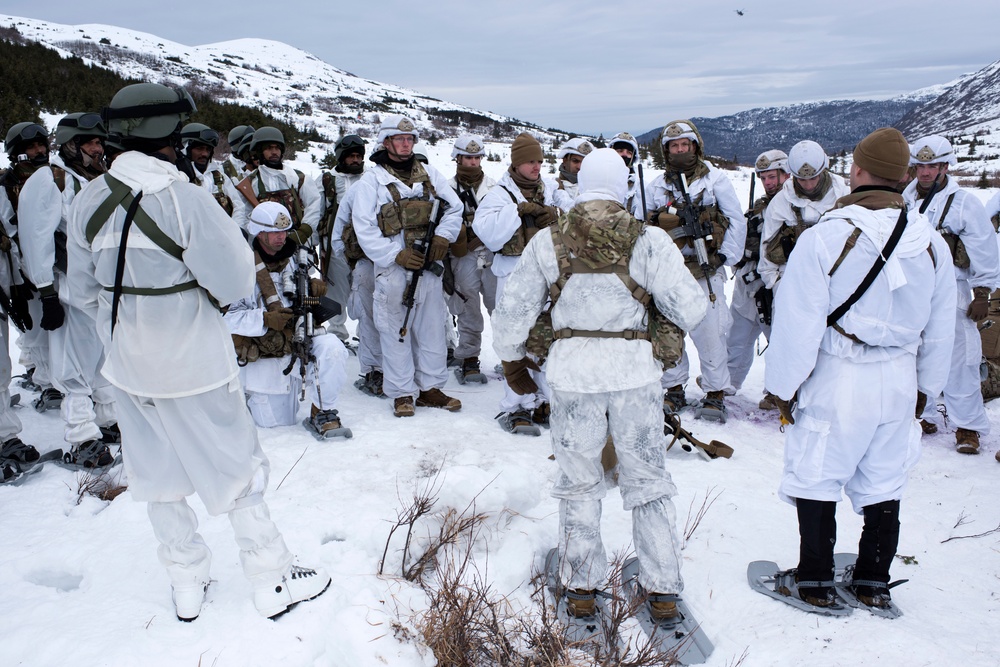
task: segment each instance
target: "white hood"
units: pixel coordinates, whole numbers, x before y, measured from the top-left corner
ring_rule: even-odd
[[[583,159],[578,177],[579,194],[576,199],[576,203],[594,200],[607,200],[624,202],[628,189],[628,181],[629,171],[616,151],[609,148],[595,149]]]
[[[139,152],[130,151],[117,156],[109,172],[112,176],[126,184],[133,190],[140,190],[145,193],[152,194],[164,190],[176,182],[189,182],[188,177],[182,173],[172,164],[166,161],[151,157]]]

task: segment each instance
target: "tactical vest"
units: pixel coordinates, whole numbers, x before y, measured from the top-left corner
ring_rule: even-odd
[[[241,175],[237,172],[236,168],[229,159],[223,161],[222,167],[226,176],[230,178],[233,183],[239,183],[242,179]]]
[[[294,170],[298,177],[297,187],[285,188],[272,191],[266,190],[259,168],[242,180],[237,187],[245,196],[247,193],[246,189],[250,188],[256,200],[248,199],[253,206],[266,201],[273,201],[283,204],[291,215],[295,227],[301,225],[304,212],[304,206],[299,192],[305,180],[304,173]],[[253,188],[254,175],[256,177],[257,187]]]
[[[381,207],[376,216],[378,225],[383,236],[390,238],[403,232],[404,238],[404,247],[411,247],[414,242],[426,236],[433,207],[432,200],[436,193],[427,173],[421,163],[415,161],[413,165],[411,186],[423,182],[422,192],[418,197],[402,198],[395,183],[385,185],[392,199]]]
[[[716,204],[702,207],[700,203],[703,198],[704,191],[692,200],[692,204],[699,212],[699,222],[704,223],[710,223],[712,228],[712,240],[706,240],[706,248],[710,268],[715,270],[722,266],[723,261],[719,254],[720,249],[731,222],[721,211]],[[680,251],[685,248],[694,249],[694,239],[683,226],[682,221],[678,220],[662,227],[674,241]],[[696,279],[704,278],[704,273],[695,254],[684,255],[684,261],[687,268]],[[654,215],[665,208],[654,211]]]
[[[543,363],[553,341],[574,337],[605,338],[623,338],[627,340],[647,340],[651,342],[654,357],[660,361],[665,369],[674,367],[682,356],[684,347],[684,332],[661,313],[649,293],[631,278],[628,268],[635,242],[643,231],[643,224],[625,211],[620,211],[631,221],[623,232],[620,225],[614,228],[591,224],[588,248],[597,253],[590,261],[577,257],[571,257],[563,236],[563,230],[574,230],[574,218],[583,215],[606,216],[615,205],[600,201],[583,203],[569,212],[565,220],[552,227],[551,234],[560,274],[556,282],[549,286],[549,301],[530,330],[525,349]],[[566,284],[573,274],[583,274],[613,273],[621,280],[632,296],[644,306],[647,312],[647,330],[601,331],[566,329],[555,330],[552,324],[551,312]],[[600,256],[600,247],[609,242],[627,246],[630,250],[613,263],[605,263]]]
[[[510,239],[501,247],[500,254],[506,256],[520,256],[533,235],[540,229],[535,223],[533,218],[526,216],[521,218],[520,224]],[[506,187],[501,185],[500,187],[504,189],[516,205],[519,203],[515,195]],[[539,204],[544,205],[544,201],[534,201]]]
[[[263,358],[280,358],[292,353],[294,318],[291,318],[282,331],[267,329],[263,335],[254,337],[232,334],[238,365],[243,366]],[[259,253],[255,250],[255,277],[266,310],[272,312],[282,309],[282,304],[268,267],[263,261]],[[288,263],[287,258],[280,268],[279,273]]]
[[[803,218],[801,208],[796,206],[790,206],[797,221],[794,225],[788,225],[783,222],[781,228],[767,243],[765,254],[768,260],[777,265],[785,265],[799,237],[808,227]]]
[[[474,230],[473,224],[476,212],[478,208],[478,201],[476,198],[475,189],[468,186],[462,185],[456,181],[456,186],[452,188],[463,204],[463,212],[462,217],[465,230],[468,247],[472,251],[483,245],[482,241],[479,239]]]
[[[959,235],[949,231],[945,231],[943,226],[955,196],[953,192],[947,199],[938,222],[936,228],[941,234],[950,249],[954,266],[961,269],[966,269],[970,268],[971,263],[964,243],[959,236]]]
[[[87,242],[92,246],[94,240],[116,209],[120,206],[127,210],[134,200],[130,187],[109,174],[104,174],[104,178],[111,191],[107,198],[99,205],[88,221],[85,230]],[[183,262],[184,249],[170,238],[143,209],[141,205],[137,207],[133,222],[145,236],[163,251],[178,261]],[[195,278],[180,284],[161,288],[146,287],[121,286],[121,294],[152,296],[172,294],[190,290],[201,287]],[[218,308],[218,302],[206,291],[210,301]],[[105,291],[114,292],[114,286],[102,286]]]
[[[769,201],[765,196],[756,201],[753,207],[747,211],[747,228],[745,245],[743,258],[737,263],[736,268],[740,268],[749,263],[758,262],[760,255],[760,249],[764,220],[764,212]]]

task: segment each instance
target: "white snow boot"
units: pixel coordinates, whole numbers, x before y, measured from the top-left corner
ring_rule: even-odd
[[[300,602],[314,599],[326,591],[331,582],[331,576],[322,568],[313,569],[292,565],[282,577],[281,581],[275,584],[256,588],[254,592],[254,602],[257,609],[262,615],[270,619],[274,619],[288,611],[292,607]]]
[[[207,581],[190,587],[173,587],[172,598],[175,606],[177,619],[183,622],[190,622],[196,619],[200,614],[203,603],[206,597],[209,584]]]

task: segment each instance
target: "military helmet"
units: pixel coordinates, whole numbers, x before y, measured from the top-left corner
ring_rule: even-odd
[[[58,121],[55,134],[55,143],[60,146],[77,137],[94,137],[106,139],[108,135],[107,128],[100,114],[84,112],[69,113]]]
[[[48,131],[39,124],[30,122],[21,122],[11,127],[6,134],[5,145],[5,152],[10,156],[15,156],[22,152],[22,148],[33,142],[38,141],[48,145]]]
[[[218,132],[204,124],[198,123],[189,123],[181,129],[180,139],[181,137],[182,146],[186,149],[192,144],[196,144],[208,146],[214,149],[218,146],[220,136]]]
[[[829,159],[821,145],[811,140],[804,140],[795,144],[788,153],[787,166],[789,171],[794,178],[807,180],[818,177],[828,168]]]
[[[234,147],[242,141],[245,137],[252,135],[255,129],[252,125],[240,125],[231,129],[227,135],[227,139],[230,145]]]
[[[255,131],[249,145],[249,149],[252,153],[256,153],[258,147],[263,148],[263,145],[269,143],[278,143],[281,147],[283,153],[285,149],[285,141],[282,132],[277,128],[270,126],[264,126]]]
[[[109,124],[109,130],[125,138],[160,139],[169,137],[177,132],[185,121],[197,110],[195,103],[186,90],[153,83],[141,83],[127,86],[118,91],[112,99],[110,105],[102,110],[102,115]]]
[[[344,153],[353,152],[360,152],[363,157],[365,151],[366,141],[356,134],[349,134],[340,138],[335,145],[334,153],[338,162],[341,160]]]

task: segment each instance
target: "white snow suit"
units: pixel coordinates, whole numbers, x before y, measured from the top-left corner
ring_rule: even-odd
[[[429,271],[424,271],[417,286],[406,337],[400,340],[400,333],[406,310],[402,303],[412,273],[395,263],[395,258],[404,248],[404,232],[387,238],[379,228],[377,215],[383,206],[394,200],[387,186],[393,183],[402,199],[421,197],[425,193],[422,181],[409,188],[381,165],[368,170],[352,189],[351,218],[360,245],[374,265],[373,319],[379,333],[382,354],[383,392],[391,399],[407,396],[416,397],[420,391],[444,387],[447,380],[447,352],[444,327],[446,307],[440,278]],[[432,167],[424,165],[436,196],[444,200],[448,206],[434,234],[452,243],[456,239],[461,223],[461,204],[445,177]]]
[[[126,210],[119,205],[91,242],[87,237],[88,221],[111,192],[106,178],[98,178],[81,191],[73,207],[68,235],[69,269],[66,284],[67,300],[89,316],[108,353],[102,371],[115,387],[119,404],[125,468],[132,497],[146,503],[154,532],[161,545],[158,552],[175,588],[195,586],[209,579],[210,552],[197,531],[197,520],[184,497],[197,492],[210,514],[228,513],[240,550],[244,573],[256,587],[273,586],[291,564],[292,556],[271,519],[262,495],[267,486],[269,463],[259,445],[255,426],[245,405],[230,334],[216,303],[226,305],[253,291],[253,254],[237,228],[210,194],[190,182],[172,164],[137,152],[124,152],[117,159],[108,173],[141,197],[140,205],[159,229],[181,251],[179,260],[133,224],[129,232],[117,325],[111,335],[112,288]],[[151,295],[128,293],[129,289],[175,289],[181,285],[186,289]]]
[[[619,484],[625,510],[632,512],[634,545],[641,564],[640,583],[649,591],[678,594],[682,589],[679,550],[675,534],[672,498],[677,491],[665,466],[662,402],[659,380],[663,366],[654,358],[649,341],[618,338],[571,337],[553,342],[546,364],[552,410],[550,419],[553,449],[560,473],[552,494],[560,500],[560,530],[561,582],[569,588],[592,589],[600,587],[606,577],[607,559],[600,533],[601,500],[607,492],[600,456],[608,433],[613,437],[619,461]],[[549,287],[560,275],[550,228],[539,232],[528,244],[499,299],[492,317],[495,351],[504,362],[524,358],[527,335],[549,297]],[[682,257],[665,232],[649,227],[636,239],[628,266],[629,275],[652,295],[657,307],[681,328],[692,329],[705,314],[706,302],[702,290],[684,267]],[[570,276],[551,312],[554,329],[621,331],[646,329],[646,311],[616,274],[590,273]],[[581,194],[577,202],[600,199],[616,203],[615,209],[628,216],[622,205],[628,171],[615,151],[600,149],[585,157],[580,174]]]
[[[500,254],[501,249],[514,235],[522,224],[518,211],[518,204],[527,201],[511,176],[508,170],[481,201],[474,218],[473,229],[486,248],[493,252],[492,271],[496,278],[496,302],[501,298],[508,278],[521,257]],[[504,381],[504,393],[499,406],[502,412],[512,412],[523,409],[531,410],[549,401],[544,366],[541,371],[531,371],[531,375],[540,389],[536,394],[518,395]],[[544,206],[557,206],[555,199],[557,187],[553,181],[543,178],[544,190]]]
[[[703,391],[732,391],[728,365],[728,352],[726,346],[726,336],[731,324],[724,289],[726,279],[724,270],[720,267],[710,279],[717,302],[709,305],[707,314],[700,324],[688,333],[699,354]],[[694,204],[704,206],[716,205],[730,223],[719,251],[725,258],[725,265],[732,266],[743,257],[746,233],[746,220],[734,189],[724,172],[706,162],[709,173],[688,183],[688,193]],[[660,175],[647,185],[646,199],[649,212],[676,202],[675,207],[684,200],[679,188]],[[677,366],[664,372],[661,382],[662,388],[685,384],[689,376],[688,356],[686,351]],[[708,299],[707,280],[703,277],[697,280]],[[686,257],[693,255],[694,249],[686,247],[681,252]]]
[[[957,294],[955,317],[955,339],[951,361],[951,371],[942,395],[948,416],[957,427],[976,431],[983,437],[990,433],[990,422],[986,414],[981,391],[980,366],[982,359],[981,337],[976,323],[967,316],[972,288],[985,287],[992,291],[1000,286],[1000,258],[995,231],[983,206],[978,198],[961,188],[954,177],[949,177],[945,186],[935,194],[925,213],[932,226],[939,231],[957,234],[965,246],[970,266],[966,268],[955,267]],[[918,209],[923,203],[924,199],[917,199],[916,180],[908,185],[903,194],[908,206]],[[935,418],[937,394],[929,394],[928,404],[922,417],[929,420]],[[947,214],[941,220],[947,206]]]
[[[51,168],[38,169],[26,182],[19,198],[18,216],[23,265],[28,278],[43,294],[47,288],[55,290],[65,311],[65,320],[62,326],[48,333],[49,369],[53,385],[64,394],[61,409],[62,417],[66,425],[65,436],[66,442],[76,445],[101,437],[100,427],[116,422],[114,399],[108,382],[99,372],[103,358],[103,348],[89,319],[68,299],[65,268],[57,268],[57,250],[56,233],[66,234],[71,204],[87,180],[68,167],[59,155],[51,155],[49,164],[65,170],[64,188],[60,191]]]
[[[768,391],[787,401],[799,392],[794,424],[787,427],[784,471],[778,491],[781,498],[794,504],[794,498],[839,502],[843,488],[859,514],[865,506],[900,499],[908,473],[919,457],[921,428],[914,416],[917,388],[934,397],[947,381],[954,330],[954,273],[947,246],[922,215],[911,209],[903,236],[872,285],[837,323],[851,338],[827,325],[827,316],[847,300],[860,284],[895,227],[901,209],[882,203],[902,201],[894,192],[854,192],[800,236],[786,268],[781,299],[776,301],[771,339],[766,356],[765,385]],[[856,226],[863,231],[834,274],[829,275]]]

